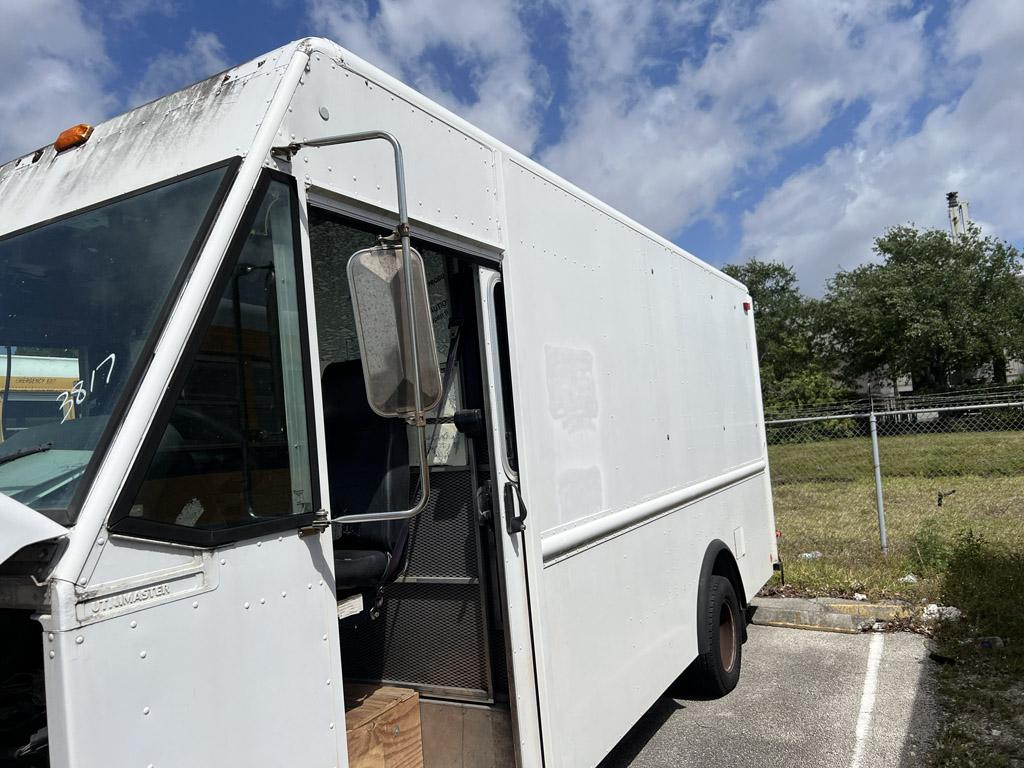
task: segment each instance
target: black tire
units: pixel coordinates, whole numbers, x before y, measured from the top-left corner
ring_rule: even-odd
[[[708,586],[706,604],[699,610],[699,637],[707,651],[699,655],[683,676],[683,681],[686,686],[707,697],[718,698],[726,695],[736,687],[740,676],[745,618],[731,582],[725,577],[713,575]]]

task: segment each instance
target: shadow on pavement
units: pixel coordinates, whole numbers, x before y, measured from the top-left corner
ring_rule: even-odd
[[[937,685],[936,681],[937,663],[928,656],[921,660],[906,736],[900,751],[899,768],[917,768],[931,764],[930,755],[936,741],[938,722]]]
[[[625,768],[631,765],[641,751],[674,713],[685,708],[684,704],[667,696],[661,697],[627,733],[610,754],[599,764],[598,768]]]

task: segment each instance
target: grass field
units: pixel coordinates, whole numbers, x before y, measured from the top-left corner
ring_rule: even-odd
[[[890,553],[888,558],[881,556],[869,439],[859,437],[769,447],[777,526],[781,530],[780,551],[785,563],[787,584],[798,591],[834,595],[862,592],[873,598],[900,598],[916,601],[938,601],[954,536],[969,529],[1000,550],[1024,552],[1024,432],[1008,431],[916,435],[879,438]],[[806,560],[800,554],[821,551],[821,558]],[[917,577],[916,583],[901,582],[909,573]],[[938,493],[946,494],[940,507]]]
[[[1024,476],[1024,430],[1016,431],[961,432],[889,436],[881,436],[879,440],[880,461],[884,477],[937,477],[967,475],[992,476]],[[806,481],[854,481],[871,477],[872,463],[870,440],[865,436],[769,446],[773,478],[782,483]]]

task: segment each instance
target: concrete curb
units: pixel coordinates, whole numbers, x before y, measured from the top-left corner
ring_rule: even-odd
[[[912,606],[899,603],[871,603],[829,598],[804,599],[800,598],[778,598],[756,597],[751,602],[749,612],[752,623],[767,626],[807,629],[855,634],[862,632],[876,622],[886,622],[912,615]]]

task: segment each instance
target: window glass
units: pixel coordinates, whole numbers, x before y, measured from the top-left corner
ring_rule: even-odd
[[[163,309],[227,171],[224,166],[79,213],[0,240],[0,491],[66,524],[74,523],[71,501],[114,410],[130,384],[132,373]]]
[[[358,228],[322,210],[314,208],[310,210],[310,245],[312,264],[315,311],[319,349],[320,374],[332,363],[358,360],[360,355],[354,312],[350,296],[347,269],[348,259],[356,251],[371,247],[377,242],[378,232],[370,228]]]
[[[160,441],[128,516],[197,529],[218,529],[313,511],[301,338],[302,328],[296,275],[291,190],[283,182],[273,181],[269,186],[174,405]]]
[[[423,256],[433,325],[438,349],[437,353],[445,396],[430,415],[451,418],[463,405],[459,360],[464,352],[458,339],[461,330],[452,326],[452,307],[449,279],[445,257],[425,246],[421,252]],[[466,436],[458,431],[454,423],[434,423],[428,427],[428,460],[431,465],[462,466],[468,464]]]
[[[310,240],[321,374],[332,363],[356,360],[360,357],[355,320],[349,290],[347,271],[348,258],[356,251],[374,246],[382,232],[313,207],[310,212]],[[418,241],[415,246],[423,258],[442,380],[448,382],[448,396],[428,416],[451,417],[462,404],[457,357],[463,350],[452,350],[451,303],[445,256]],[[465,438],[451,423],[428,425],[429,461],[431,465],[461,466],[468,462]],[[410,432],[410,446],[419,438]],[[445,372],[450,359],[452,369],[450,375]],[[412,451],[411,462],[417,463],[416,454]]]
[[[505,452],[509,468],[518,473],[518,464],[515,423],[513,390],[511,376],[511,364],[507,330],[507,314],[503,283],[497,282],[493,291],[502,393],[502,411],[505,436]]]

